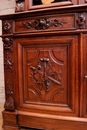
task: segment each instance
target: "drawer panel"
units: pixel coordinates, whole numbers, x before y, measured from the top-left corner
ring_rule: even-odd
[[[75,19],[75,14],[70,14],[66,15],[60,15],[50,16],[38,17],[37,19],[37,17],[19,20],[15,21],[16,26],[15,27],[15,31],[18,32],[22,32],[26,31],[30,32],[33,31],[31,32],[42,31],[48,31],[59,30],[63,31],[61,30],[71,30],[76,28]]]

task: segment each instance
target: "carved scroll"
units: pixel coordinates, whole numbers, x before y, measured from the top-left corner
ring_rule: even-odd
[[[42,18],[44,19],[36,19],[36,20],[32,22],[28,21],[26,22],[22,22],[23,27],[27,28],[28,29],[33,28],[37,30],[42,30],[50,28],[51,26],[58,27],[59,25],[63,26],[65,24],[69,22],[67,21],[62,21],[64,20],[60,21],[56,19],[52,20],[51,20],[47,18]]]
[[[30,66],[30,68],[32,71],[30,76],[31,76],[33,80],[39,88],[39,91],[42,91],[42,89],[46,89],[44,90],[49,91],[52,85],[52,84],[56,84],[61,85],[61,75],[60,77],[61,71],[59,72],[58,73],[52,65],[49,58],[40,58],[39,61],[38,65],[36,67],[32,66]]]
[[[14,96],[13,89],[13,78],[12,80],[13,76],[13,54],[12,56],[13,52],[12,50],[13,44],[13,39],[10,37],[7,37],[3,38],[4,53],[4,63],[5,77],[5,88],[6,98],[5,105],[4,106],[6,110],[14,111],[15,109],[14,101],[13,94]]]

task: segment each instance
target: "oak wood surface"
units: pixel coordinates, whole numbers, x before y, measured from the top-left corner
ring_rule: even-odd
[[[26,11],[13,14],[9,15],[0,16],[2,20],[2,33],[4,52],[4,65],[5,87],[5,98],[6,100],[4,106],[5,110],[2,112],[3,118],[3,126],[4,130],[17,130],[26,128],[27,129],[53,130],[86,130],[87,128],[87,81],[87,34],[87,1],[83,0],[72,0],[65,2],[54,3],[51,5],[44,5],[36,6],[28,5],[30,1],[27,0],[23,2],[25,6]]]

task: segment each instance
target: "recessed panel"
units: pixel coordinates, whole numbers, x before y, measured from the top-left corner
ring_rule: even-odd
[[[20,40],[22,41],[18,43],[18,55],[20,60],[18,60],[19,68],[19,87],[20,107],[26,108],[28,111],[37,112],[37,110],[42,113],[50,113],[62,115],[71,115],[76,116],[78,113],[78,81],[78,69],[75,71],[78,65],[78,55],[76,55],[75,51],[79,52],[78,51],[77,45],[77,38],[71,37],[69,37],[69,39],[65,37],[58,38],[53,36],[54,40],[48,38],[48,36],[45,40],[43,36],[42,38],[38,39],[30,39],[26,38],[26,41],[22,42],[24,40]],[[63,39],[65,40],[61,40],[61,38]],[[49,107],[50,105],[50,109],[49,111]]]
[[[23,62],[25,62],[26,63],[24,67],[25,74],[26,78],[24,78],[26,83],[24,87],[25,91],[24,92],[24,100],[27,101],[31,102],[46,103],[54,103],[59,104],[57,103],[63,104],[67,104],[67,72],[67,48],[66,46],[60,47],[59,46],[53,47],[42,47],[42,48],[37,46],[36,48],[25,48],[24,51],[24,57],[26,57]]]

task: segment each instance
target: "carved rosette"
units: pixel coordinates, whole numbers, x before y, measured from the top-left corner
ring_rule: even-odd
[[[39,61],[38,65],[35,67],[34,66],[30,66],[30,68],[32,71],[30,77],[32,77],[33,81],[35,82],[38,87],[40,92],[44,89],[44,90],[48,91],[52,88],[50,87],[54,85],[52,84],[56,84],[61,85],[61,71],[59,72],[58,73],[52,65],[49,58],[40,58]]]
[[[2,25],[3,23],[2,28],[3,26],[3,33],[9,34],[7,33],[12,33],[12,21],[3,21]]]
[[[13,73],[13,50],[12,52],[13,45],[13,41],[12,37],[6,37],[4,38],[3,39],[4,53],[4,63],[5,77],[5,88],[6,92],[5,90],[6,94],[6,98],[5,105],[4,106],[5,110],[14,111],[15,109],[14,101],[13,94],[14,96],[13,89],[13,79],[12,81]]]
[[[42,30],[47,29],[53,26],[56,27],[60,26],[59,25],[63,26],[63,25],[68,23],[68,21],[62,21],[64,20],[60,21],[56,19],[52,20],[51,20],[48,18],[45,18],[41,19],[37,19],[32,22],[28,21],[26,22],[22,22],[23,27],[27,28],[28,29],[33,28],[37,30]]]
[[[85,13],[80,13],[79,15],[78,13],[77,20],[77,25],[79,29],[85,29],[85,21],[86,23]]]

